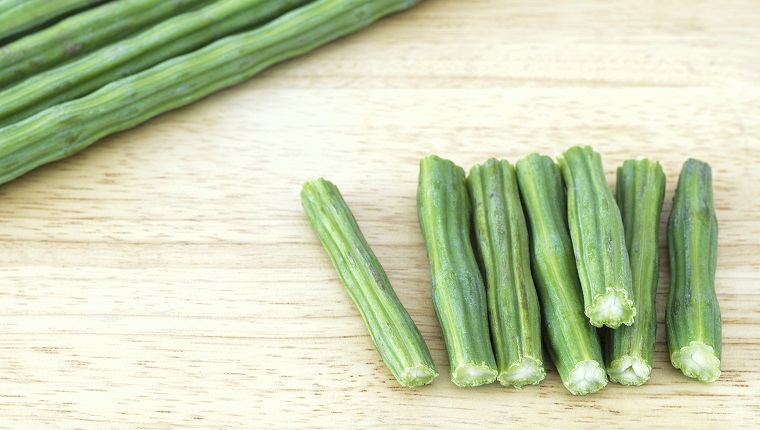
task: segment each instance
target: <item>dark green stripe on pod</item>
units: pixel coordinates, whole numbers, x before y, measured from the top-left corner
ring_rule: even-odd
[[[372,2],[339,0],[319,0],[296,9],[254,30],[224,38],[183,56],[173,58],[137,74],[112,82],[89,95],[48,108],[25,120],[0,129],[0,183],[5,183],[41,165],[72,155],[108,135],[137,125],[157,115],[191,103],[222,89],[244,81],[271,66],[285,60],[311,51],[329,42],[363,28],[387,15],[414,6],[418,0],[385,0]]]
[[[659,223],[665,192],[666,179],[659,162],[644,159],[626,160],[623,166],[618,168],[616,189],[617,199],[625,231],[625,240],[631,266],[633,298],[636,308],[636,323],[631,326],[622,326],[614,330],[607,330],[605,346],[606,351],[607,371],[611,380],[626,385],[642,385],[650,378],[653,360],[656,335],[655,301],[659,274],[659,245],[658,241]]]
[[[489,321],[492,342],[498,369],[498,381],[503,385],[509,385],[519,388],[525,385],[538,384],[545,376],[541,343],[541,323],[539,303],[531,273],[528,234],[516,180],[515,170],[507,161],[492,159],[471,168],[467,181],[472,206],[473,222],[479,257],[485,272]]]
[[[421,160],[417,199],[419,220],[431,266],[433,303],[438,317],[448,357],[452,382],[459,386],[477,386],[493,382],[498,376],[489,331],[485,288],[474,255],[470,239],[470,207],[464,170],[450,161],[431,155]]]
[[[528,221],[531,243],[531,258],[533,277],[541,304],[544,340],[548,351],[567,389],[574,394],[584,394],[596,392],[605,386],[607,382],[603,364],[602,352],[597,332],[584,313],[580,283],[574,258],[571,240],[568,232],[566,200],[559,169],[549,157],[531,154],[515,163],[519,188]]]
[[[568,211],[568,221],[575,257],[584,297],[586,315],[594,326],[616,328],[622,324],[629,325],[633,324],[636,311],[633,300],[630,262],[626,248],[624,231],[620,212],[605,178],[600,155],[588,147],[572,147],[558,157],[559,166],[567,189]]]
[[[712,382],[719,378],[721,371],[721,315],[715,287],[715,278],[717,259],[718,226],[713,201],[711,168],[707,163],[690,158],[682,167],[668,224],[668,245],[671,273],[671,279],[666,312],[666,325],[671,362],[687,376],[695,378],[703,382]]]
[[[426,345],[418,329],[394,292],[385,272],[359,228],[354,217],[336,186],[326,180],[320,178],[303,184],[301,195],[302,204],[314,231],[326,250],[344,286],[359,310],[374,343],[385,363],[402,386],[417,386],[429,384],[438,374]]]

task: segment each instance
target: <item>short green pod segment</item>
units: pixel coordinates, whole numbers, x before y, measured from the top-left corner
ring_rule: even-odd
[[[558,371],[565,387],[573,394],[587,394],[601,390],[607,383],[599,337],[596,330],[590,323],[584,312],[580,282],[573,254],[571,239],[568,230],[566,200],[559,169],[550,157],[531,154],[515,163],[520,193],[527,218],[531,243],[530,254],[534,279],[542,311],[543,335],[546,348]]]
[[[477,386],[494,382],[498,374],[489,332],[486,290],[473,251],[470,239],[470,229],[471,211],[464,170],[450,161],[431,155],[421,160],[417,198],[418,216],[431,267],[433,304],[439,321],[448,357],[452,382],[459,386]]]
[[[567,190],[568,221],[573,248],[584,297],[585,311],[592,325],[599,327],[604,326],[616,328],[623,324],[632,325],[637,311],[634,305],[630,264],[625,242],[625,236],[620,212],[605,178],[600,155],[590,147],[576,147],[570,148],[562,154],[558,155],[558,162]]]
[[[655,303],[659,274],[659,224],[665,192],[666,177],[659,163],[643,158],[627,161],[617,170],[616,197],[622,218],[632,275],[633,298],[636,308],[636,322],[630,326],[622,326],[614,330],[607,330],[605,348],[607,370],[610,380],[625,385],[642,385],[650,378],[653,361],[656,335],[656,326]]]
[[[321,178],[303,183],[301,194],[302,205],[314,231],[327,252],[346,290],[356,305],[366,325],[373,342],[385,363],[402,386],[412,387],[429,384],[438,374],[426,344],[417,327],[397,297],[382,266],[368,244],[348,206],[336,186],[327,180]]]
[[[673,204],[668,223],[668,246],[671,274],[670,286],[666,311],[666,326],[671,363],[686,375],[704,382],[716,381],[721,375],[721,315],[715,285],[717,258],[718,225],[713,202],[711,167],[707,163],[690,158],[683,165],[673,200]]]
[[[531,272],[528,232],[518,189],[514,167],[505,160],[490,159],[482,164],[471,167],[467,180],[473,215],[473,223],[479,259],[484,272],[486,287],[490,330],[498,371],[497,379],[501,384],[517,387],[538,384],[546,375],[543,362],[540,307]]]

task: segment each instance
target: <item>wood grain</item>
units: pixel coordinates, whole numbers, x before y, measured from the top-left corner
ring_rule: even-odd
[[[75,157],[46,166],[0,188],[0,277],[0,428],[342,428],[643,427],[702,428],[749,427],[760,422],[760,296],[760,230],[758,188],[760,178],[760,8],[755,1],[631,1],[432,0],[305,57],[277,66],[251,81],[107,139]],[[662,161],[668,180],[662,232],[682,161],[692,156],[713,165],[715,197],[720,228],[717,285],[724,323],[723,376],[709,386],[684,377],[669,364],[662,325],[668,277],[665,249],[658,298],[658,339],[652,381],[640,388],[610,385],[595,396],[575,397],[564,390],[553,367],[543,384],[518,391],[494,385],[473,389],[459,389],[448,381],[445,354],[430,298],[429,267],[416,217],[415,198],[418,160],[433,152],[468,167],[494,155],[513,161],[530,152],[552,153],[573,144],[592,144],[602,154],[611,186],[615,168],[625,160],[642,154]],[[397,291],[427,341],[442,374],[430,387],[402,390],[379,359],[360,318],[302,213],[298,196],[301,181],[323,175],[338,184]]]

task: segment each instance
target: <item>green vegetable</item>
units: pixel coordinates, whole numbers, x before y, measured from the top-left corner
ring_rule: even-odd
[[[568,202],[568,221],[576,262],[584,296],[586,314],[593,325],[599,327],[603,325],[616,329],[622,324],[629,325],[633,324],[636,311],[633,301],[631,271],[621,216],[605,177],[600,156],[589,147],[572,147],[557,159],[567,188]]]
[[[498,375],[489,332],[486,293],[470,241],[470,207],[464,170],[450,161],[431,155],[421,160],[417,199],[419,220],[431,266],[433,303],[438,317],[448,357],[452,382],[459,386],[476,386],[493,382]]]
[[[0,41],[13,36],[35,28],[54,20],[69,13],[84,9],[96,4],[103,2],[105,0],[5,0],[0,3]]]
[[[0,126],[8,125],[26,118],[48,107],[81,97],[113,81],[139,72],[170,58],[192,51],[220,38],[271,20],[296,7],[305,4],[309,0],[220,0],[205,7],[166,20],[134,36],[63,65],[31,77],[0,92]]]
[[[503,385],[521,386],[538,384],[545,376],[541,343],[541,323],[539,303],[530,269],[528,233],[518,190],[514,169],[507,161],[492,159],[471,168],[467,181],[472,205],[474,225],[480,259],[485,270],[488,310],[491,334],[498,370],[498,380]]]
[[[642,385],[650,378],[654,352],[656,328],[655,303],[659,272],[658,230],[665,190],[666,179],[659,162],[643,159],[625,161],[617,171],[617,199],[625,231],[625,239],[632,271],[633,296],[636,308],[636,323],[631,326],[622,326],[614,330],[608,330],[605,344],[607,365],[607,371],[611,380],[626,385]]]
[[[0,88],[3,87],[114,42],[172,16],[203,4],[207,4],[212,0],[178,0],[168,1],[142,0],[117,0],[72,16],[44,29],[17,40],[0,49]]]
[[[603,388],[607,382],[603,364],[602,352],[597,332],[584,314],[580,281],[573,255],[573,249],[568,231],[566,201],[560,172],[550,157],[531,154],[515,163],[520,192],[527,216],[531,242],[531,259],[536,286],[541,305],[544,339],[549,353],[560,375],[565,387],[573,394],[593,393]]]
[[[721,316],[715,286],[718,228],[713,202],[711,168],[707,163],[690,158],[684,164],[681,171],[668,224],[668,245],[671,273],[671,279],[666,312],[666,325],[671,362],[687,376],[706,382],[717,381],[721,372]]]
[[[297,9],[255,30],[222,39],[194,52],[167,61],[140,73],[111,83],[85,97],[51,107],[23,121],[0,129],[0,183],[4,183],[43,164],[66,157],[83,149],[105,136],[137,125],[159,114],[190,103],[221,89],[243,81],[274,64],[310,51],[333,40],[367,26],[381,17],[417,4],[415,0],[378,0],[369,2],[356,0],[320,0]]]
[[[336,186],[327,180],[320,178],[303,183],[301,194],[302,204],[314,231],[326,250],[345,288],[358,308],[376,347],[387,366],[402,386],[417,386],[429,384],[438,374],[426,344],[417,327],[397,297],[383,269],[359,228],[354,217]]]

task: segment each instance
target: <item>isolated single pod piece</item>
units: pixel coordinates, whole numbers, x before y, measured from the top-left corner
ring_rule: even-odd
[[[331,41],[365,27],[384,16],[416,5],[417,0],[377,0],[369,2],[357,0],[319,0],[298,8],[254,30],[227,37],[183,56],[173,58],[137,74],[112,82],[89,95],[48,108],[25,120],[0,129],[0,183],[5,183],[41,165],[72,155],[106,136],[132,127],[160,114],[191,103],[222,89],[244,81],[275,64],[308,52]]]
[[[591,148],[592,147],[572,147],[557,157],[567,190],[568,220],[576,263],[584,296],[585,312],[593,326],[599,327],[604,326],[616,328],[622,324],[629,325],[633,324],[636,311],[633,300],[631,269],[625,242],[625,236],[620,212],[605,178],[600,155]]]
[[[715,287],[717,256],[718,227],[713,201],[711,168],[707,163],[690,158],[683,164],[674,198],[668,225],[668,246],[671,274],[670,288],[666,310],[666,325],[671,363],[686,375],[704,382],[716,381],[721,373],[721,315]]]
[[[433,304],[438,317],[448,357],[452,382],[459,386],[476,386],[491,383],[497,378],[497,370],[489,332],[486,293],[470,241],[470,206],[464,170],[450,161],[431,155],[421,160],[417,199],[419,221],[426,246],[431,267]]]
[[[659,244],[658,237],[660,217],[665,193],[666,178],[659,163],[645,159],[626,160],[617,171],[616,195],[624,227],[626,244],[631,267],[633,296],[636,309],[636,322],[630,326],[622,326],[614,330],[607,330],[605,346],[607,370],[610,380],[626,385],[642,385],[650,378],[653,360],[656,335],[656,326],[655,303],[659,273]]]
[[[438,374],[427,347],[418,329],[393,290],[385,272],[359,228],[354,217],[336,186],[327,180],[320,178],[304,183],[301,192],[302,205],[317,236],[327,252],[345,288],[358,308],[374,343],[385,363],[402,386],[417,386],[429,384]]]
[[[568,229],[566,202],[560,171],[550,157],[531,154],[515,163],[519,188],[528,221],[531,245],[531,260],[535,283],[542,311],[543,335],[548,352],[554,363],[566,388],[573,394],[586,394],[598,391],[607,384],[599,336],[584,313],[581,288]]]
[[[504,160],[491,159],[480,165],[476,165],[471,168],[467,181],[472,207],[473,221],[478,253],[485,275],[490,330],[498,371],[497,380],[503,385],[509,385],[519,388],[525,385],[537,385],[545,376],[541,340],[541,321],[539,304],[531,272],[528,234],[513,166]]]
[[[21,80],[70,60],[76,58],[142,30],[170,17],[187,11],[195,7],[209,3],[213,0],[176,0],[168,1],[142,0],[116,0],[71,16],[46,28],[30,34],[8,44],[0,49],[0,88]]]

